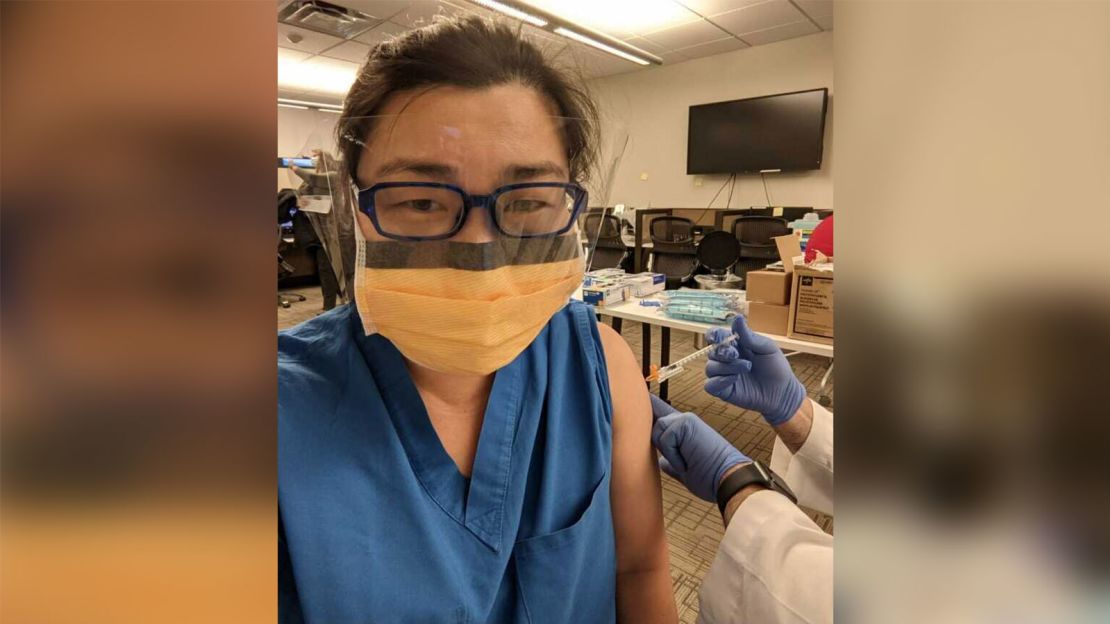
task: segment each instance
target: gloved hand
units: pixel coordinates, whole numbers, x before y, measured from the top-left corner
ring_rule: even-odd
[[[654,424],[652,431],[652,443],[661,452],[660,467],[664,472],[680,481],[695,495],[710,502],[716,502],[716,492],[722,478],[730,467],[752,461],[692,412],[682,413],[654,395],[650,395],[653,410]]]
[[[770,425],[777,426],[787,422],[800,408],[806,396],[806,390],[793,373],[789,363],[781,350],[771,339],[752,332],[741,314],[733,319],[732,330],[739,338],[729,344],[720,346],[710,352],[706,372],[708,379],[703,388],[710,394],[722,400],[742,408],[758,411]],[[712,343],[719,343],[731,334],[721,327],[707,331],[707,340]]]

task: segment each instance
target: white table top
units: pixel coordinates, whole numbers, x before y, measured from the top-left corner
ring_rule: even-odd
[[[609,306],[595,307],[597,314],[646,323],[653,325],[703,334],[709,329],[718,326],[709,324],[667,317],[659,307],[639,305],[640,298],[633,299]],[[788,352],[794,351],[832,358],[834,351],[833,346],[769,333],[756,332],[772,339],[779,347]],[[574,298],[581,300],[581,289],[574,293]]]

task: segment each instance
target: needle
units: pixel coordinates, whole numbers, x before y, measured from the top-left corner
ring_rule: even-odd
[[[651,382],[653,381],[661,383],[683,370],[684,365],[706,355],[712,350],[722,345],[729,344],[737,338],[737,334],[732,334],[719,343],[711,344],[684,357],[671,364],[665,366],[661,368],[655,365],[651,365],[651,373],[646,377],[646,381]]]

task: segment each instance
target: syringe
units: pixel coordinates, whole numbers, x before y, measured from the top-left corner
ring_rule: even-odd
[[[652,364],[650,368],[650,372],[645,381],[661,383],[682,371],[685,365],[707,354],[712,350],[722,345],[729,344],[737,338],[737,334],[731,334],[719,343],[711,344],[693,353],[678,360],[673,363],[662,367]]]

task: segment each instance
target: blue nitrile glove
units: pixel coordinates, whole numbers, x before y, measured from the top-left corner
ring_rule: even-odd
[[[743,316],[738,315],[733,319],[732,332],[739,337],[730,344],[721,346],[710,352],[706,372],[708,379],[703,388],[710,394],[722,400],[742,408],[758,411],[770,425],[777,426],[787,422],[800,408],[806,396],[805,388],[793,373],[790,364],[774,341],[750,331]],[[707,332],[707,340],[715,345],[731,335],[725,328],[714,328]]]
[[[690,492],[707,501],[716,503],[716,492],[722,478],[729,468],[751,460],[693,413],[682,413],[654,395],[650,395],[653,410],[654,424],[652,431],[652,442],[662,455],[659,461],[661,470],[682,482]]]

